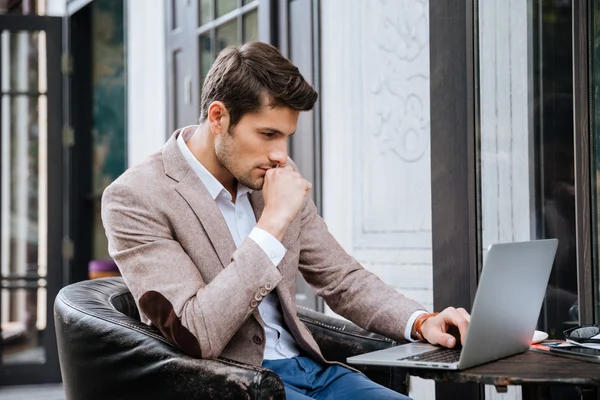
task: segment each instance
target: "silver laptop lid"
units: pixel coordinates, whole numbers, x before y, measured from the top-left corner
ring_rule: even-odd
[[[472,309],[471,318],[464,347],[461,354],[459,368],[463,369],[524,351],[530,346],[541,308],[558,244],[557,239],[547,239],[516,243],[494,244],[489,249],[480,278],[474,303]]]

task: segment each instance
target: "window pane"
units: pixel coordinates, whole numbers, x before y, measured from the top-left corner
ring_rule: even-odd
[[[210,4],[212,0],[198,0],[198,14],[199,12],[198,20],[201,26],[209,22],[213,19],[211,13],[211,6]]]
[[[238,38],[238,27],[237,20],[233,21],[223,25],[216,29],[216,49],[217,53],[219,52],[228,46],[233,45],[239,45]]]
[[[123,3],[111,0],[94,0],[92,4],[92,90],[93,94],[92,103],[92,129],[93,197],[100,198],[103,190],[125,170],[127,145],[126,140],[126,104],[125,100],[126,78],[124,35],[124,22]],[[98,246],[93,248],[93,258],[108,258],[108,252],[105,242],[105,235],[103,227],[99,222],[100,218],[96,214],[95,219],[96,223],[93,228],[93,241]]]
[[[46,77],[45,70],[46,66],[45,49],[45,32],[15,31],[2,31],[1,40],[2,53],[0,58],[2,61],[2,75],[1,79],[3,92],[12,91],[22,92],[31,91],[35,92],[39,91],[46,92]]]
[[[482,251],[494,243],[523,241],[533,239],[558,238],[559,245],[540,318],[540,329],[548,332],[551,337],[562,338],[562,330],[577,324],[577,266],[575,238],[575,224],[572,74],[572,13],[570,1],[552,2],[534,0],[529,6],[527,2],[479,2],[479,57],[481,125],[480,130]]]
[[[243,38],[244,42],[255,41],[253,40],[258,40],[258,14],[256,10],[244,15],[243,20],[244,37]]]
[[[213,62],[213,55],[210,37],[210,35],[203,35],[199,37],[199,48],[200,60],[200,71],[201,75],[200,77],[201,85]]]
[[[217,18],[226,14],[236,9],[238,4],[238,0],[216,0],[216,18]]]
[[[250,3],[254,1],[255,0],[243,0],[243,5],[249,4]]]
[[[46,174],[47,156],[47,97],[6,96],[2,98],[0,174],[2,186],[0,190],[0,212],[3,223],[0,234],[0,258],[2,297],[0,310],[3,340],[2,359],[4,363],[44,362],[44,354],[41,339],[46,326],[47,299],[45,290],[38,290],[40,286],[44,286],[47,273],[47,186]]]
[[[28,289],[16,289],[12,290],[6,289],[1,290],[3,314],[2,329],[2,363],[6,365],[11,364],[29,364],[36,363],[41,364],[45,363],[45,352],[43,340],[46,327],[45,321],[46,309],[46,289],[33,287]],[[18,281],[14,284],[24,284],[24,281]],[[38,323],[41,317],[44,321],[42,324]],[[34,287],[35,282],[28,283]]]
[[[170,0],[171,12],[171,30],[176,30],[179,26],[179,20],[180,18],[178,14],[179,14],[180,8],[182,5],[182,3],[177,1],[178,0]]]

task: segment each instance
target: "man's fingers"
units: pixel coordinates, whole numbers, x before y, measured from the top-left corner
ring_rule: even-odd
[[[461,316],[462,315],[467,321],[468,322],[470,322],[470,314],[463,308],[458,308],[457,310]]]
[[[443,311],[445,311],[444,319],[447,325],[452,325],[457,327],[459,331],[462,345],[464,343],[468,328],[469,320],[470,318],[465,310],[461,308],[459,309],[449,308]]]
[[[438,344],[445,347],[452,348],[454,347],[456,343],[456,339],[451,335],[450,334],[439,331],[435,332],[432,336],[434,337],[428,339],[428,341],[432,344]]]

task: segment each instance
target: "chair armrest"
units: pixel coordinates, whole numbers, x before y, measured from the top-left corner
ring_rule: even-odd
[[[298,305],[297,312],[299,318],[311,332],[323,355],[327,360],[345,363],[348,357],[374,351],[390,348],[399,344],[389,338],[367,331],[348,321],[326,315]],[[352,367],[359,370],[375,382],[404,394],[408,394],[408,376],[407,371],[401,368],[351,365]]]
[[[111,309],[108,297],[119,295],[112,282],[108,280],[104,282],[84,283],[61,289],[54,303],[54,315],[60,363],[66,397],[71,400],[120,399],[204,399],[208,398],[231,399],[285,399],[283,384],[279,377],[270,370],[220,359],[216,360],[197,359],[187,355],[173,345],[155,328]]]

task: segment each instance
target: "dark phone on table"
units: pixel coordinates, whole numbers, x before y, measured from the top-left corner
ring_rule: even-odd
[[[588,348],[577,346],[571,346],[569,347],[549,347],[551,352],[575,355],[582,357],[592,358],[600,360],[600,349],[596,349]]]

